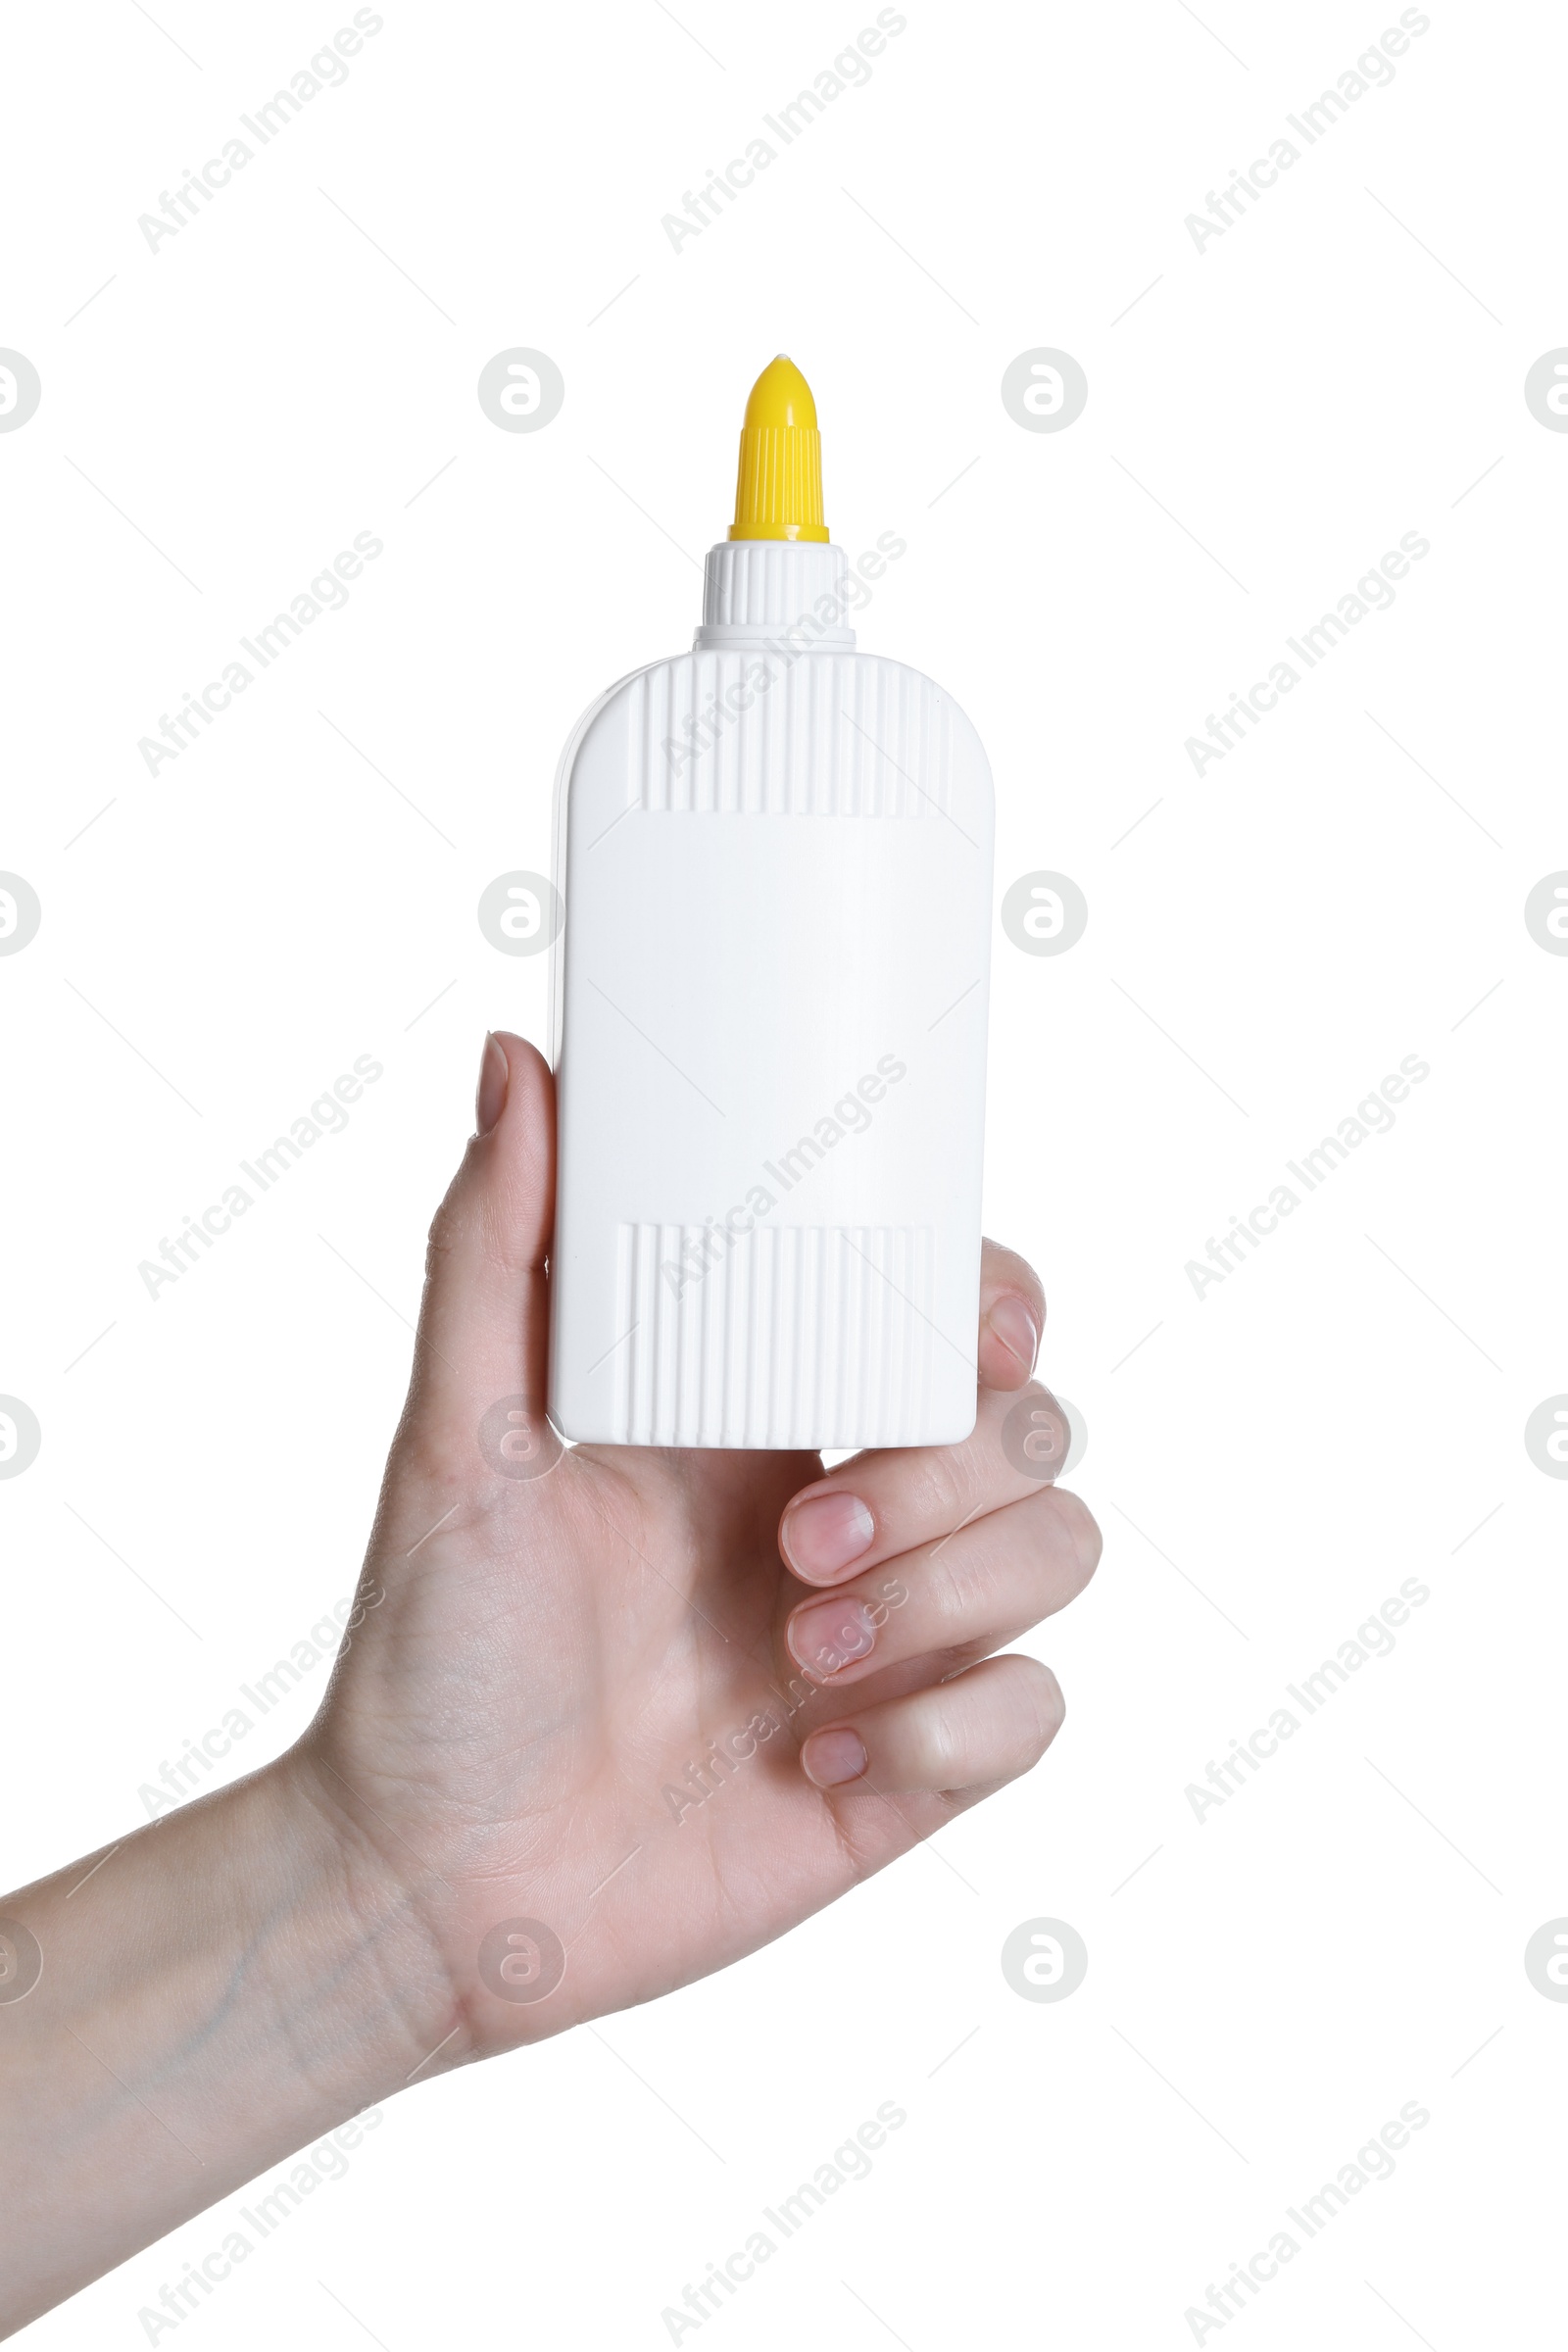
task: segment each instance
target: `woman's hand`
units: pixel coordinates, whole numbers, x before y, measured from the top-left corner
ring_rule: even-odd
[[[1067,1441],[1059,1409],[1037,1388],[1028,1453],[1002,1434],[1030,1374],[1044,1309],[1038,1280],[1022,1261],[988,1243],[982,1272],[978,1423],[961,1446],[859,1454],[824,1478],[813,1454],[559,1446],[544,1419],[554,1155],[552,1080],[540,1057],[518,1038],[487,1041],[475,1137],[435,1222],[411,1393],[390,1459],[361,1592],[363,1623],[292,1765],[338,1833],[367,1912],[416,1925],[429,1971],[409,1988],[410,2017],[442,2067],[658,1995],[734,1960],[780,1934],[1038,1760],[1062,1721],[1062,1698],[1051,1672],[1027,1656],[990,1656],[1081,1591],[1099,1557],[1100,1534],[1081,1502],[1046,1483]]]
[[[0,2330],[16,2327],[365,2107],[428,2075],[662,1993],[718,1968],[780,1934],[1038,1760],[1062,1720],[1054,1678],[1031,1658],[990,1654],[1074,1596],[1094,1569],[1101,1539],[1084,1506],[1048,1483],[1067,1442],[1059,1409],[1028,1381],[1044,1308],[1023,1262],[987,1245],[982,1280],[977,1428],[961,1446],[862,1454],[825,1477],[814,1454],[560,1446],[544,1416],[554,1158],[552,1082],[541,1057],[516,1037],[496,1037],[485,1045],[476,1135],[436,1220],[409,1399],[394,1443],[350,1633],[317,1722],[273,1764],[0,1903]],[[195,2307],[190,2281],[164,2288],[165,2317]]]

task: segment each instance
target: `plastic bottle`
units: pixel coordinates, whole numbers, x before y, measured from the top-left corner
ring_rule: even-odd
[[[854,570],[824,527],[815,404],[800,370],[780,356],[753,387],[742,434],[735,526],[707,558],[704,613],[692,650],[624,677],[589,710],[566,745],[558,781],[556,875],[565,906],[554,971],[561,1146],[552,1280],[551,1418],[571,1439],[659,1446],[782,1448],[954,1443],[973,1428],[993,821],[990,770],[974,729],[949,696],[917,670],[858,649],[847,615],[904,545],[888,532]]]

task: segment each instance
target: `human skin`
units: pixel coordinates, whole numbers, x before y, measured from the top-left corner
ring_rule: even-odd
[[[21,1922],[42,1953],[42,1975],[23,1998],[7,1996],[0,1944],[0,2328],[9,2332],[347,2118],[413,2082],[683,1986],[779,1936],[1037,1762],[1063,1718],[1055,1678],[1030,1656],[992,1654],[1073,1597],[1094,1571],[1101,1538],[1082,1503],[1013,1462],[1000,1428],[1028,1383],[1045,1307],[1032,1270],[988,1242],[981,1274],[978,1424],[961,1446],[863,1453],[826,1475],[812,1453],[558,1446],[544,1416],[555,1143],[552,1079],[532,1047],[504,1034],[485,1041],[474,1136],[434,1223],[409,1396],[389,1457],[348,1641],[312,1727],[277,1762],[0,1901],[0,1922]],[[1065,1452],[1060,1408],[1034,1387],[1048,1461]],[[507,1446],[479,1437],[487,1412],[518,1398]],[[565,1954],[557,1982],[548,1938],[504,1942],[517,1921],[542,1923]]]

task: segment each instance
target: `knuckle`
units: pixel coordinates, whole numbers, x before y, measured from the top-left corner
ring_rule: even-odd
[[[921,1592],[922,1629],[939,1642],[966,1643],[980,1634],[990,1635],[1019,1619],[1030,1623],[1026,1608],[1021,1606],[1017,1578],[1005,1553],[983,1540],[969,1544],[950,1544],[937,1551]]]
[[[1020,1721],[1027,1757],[1026,1770],[1041,1759],[1059,1730],[1065,1715],[1065,1701],[1054,1672],[1037,1660],[1021,1661],[1025,1671],[1018,1677]]]
[[[427,1277],[433,1274],[440,1265],[453,1254],[460,1238],[462,1221],[449,1193],[436,1209],[427,1233],[425,1266]]]
[[[984,1693],[985,1731],[979,1744],[984,1753],[986,1776],[1000,1780],[1015,1778],[1033,1769],[1051,1745],[1064,1719],[1065,1707],[1057,1680],[1048,1667],[1031,1657],[1013,1653],[979,1670],[988,1684]]]
[[[1019,1253],[988,1238],[984,1245],[986,1255],[985,1275],[989,1284],[1018,1289],[1032,1307],[1039,1326],[1043,1328],[1047,1310],[1047,1300],[1042,1281],[1033,1266]]]
[[[965,1743],[959,1733],[951,1702],[939,1699],[924,1708],[918,1740],[918,1767],[923,1785],[937,1788],[961,1786],[966,1768]]]
[[[977,1482],[973,1460],[962,1447],[932,1450],[910,1467],[909,1502],[912,1516],[919,1525],[954,1530],[973,1507]]]
[[[1083,1590],[1094,1574],[1102,1552],[1102,1537],[1097,1522],[1081,1499],[1069,1491],[1053,1488],[1049,1499],[1072,1546],[1078,1578],[1077,1590]]]

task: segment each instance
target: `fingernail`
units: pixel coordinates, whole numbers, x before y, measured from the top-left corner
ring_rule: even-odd
[[[864,1553],[871,1544],[875,1530],[871,1510],[858,1497],[841,1492],[815,1495],[791,1506],[785,1513],[780,1537],[789,1564],[803,1577],[820,1579],[836,1574]]]
[[[818,1678],[827,1679],[850,1663],[868,1654],[874,1645],[875,1632],[869,1613],[858,1600],[843,1596],[804,1607],[791,1618],[786,1629],[788,1643],[798,1663]]]
[[[1026,1374],[1033,1370],[1039,1344],[1039,1332],[1034,1319],[1021,1299],[1009,1294],[998,1299],[989,1310],[988,1321],[991,1328],[1004,1346],[1021,1363]]]
[[[850,1728],[839,1727],[813,1733],[801,1749],[801,1761],[808,1778],[818,1788],[835,1787],[862,1776],[868,1767],[867,1752],[858,1735]]]
[[[505,1052],[493,1033],[487,1033],[476,1093],[476,1130],[481,1137],[490,1134],[500,1117],[506,1102],[509,1079],[509,1065]]]

